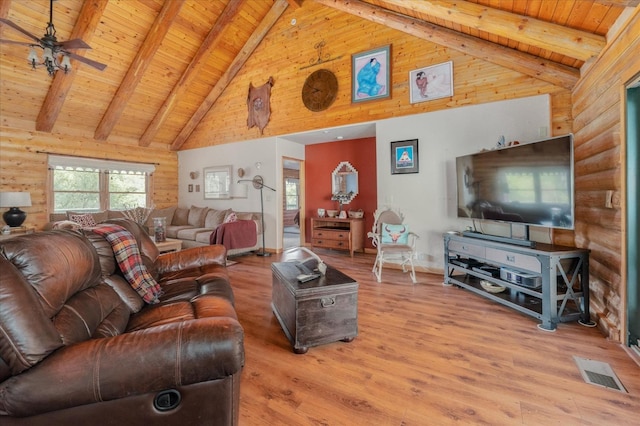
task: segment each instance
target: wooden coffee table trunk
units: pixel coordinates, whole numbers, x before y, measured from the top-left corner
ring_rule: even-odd
[[[305,283],[299,283],[296,277],[301,273],[295,262],[272,263],[273,282],[272,293],[272,309],[295,352],[301,354],[306,353],[309,347],[339,341],[351,341],[358,335],[357,314],[358,283],[351,278],[336,269],[329,266],[325,276]],[[305,261],[306,265],[313,269],[316,264]]]

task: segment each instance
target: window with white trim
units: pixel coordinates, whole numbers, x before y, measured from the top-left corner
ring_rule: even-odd
[[[48,161],[50,176],[50,192],[51,211],[58,213],[69,211],[84,211],[88,212],[104,210],[124,210],[139,207],[146,207],[151,205],[151,180],[155,167],[149,164],[122,162],[75,157],[50,155]]]

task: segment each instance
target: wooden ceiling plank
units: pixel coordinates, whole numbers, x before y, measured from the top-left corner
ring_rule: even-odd
[[[181,9],[186,0],[175,0],[165,2],[162,9],[156,18],[141,47],[129,68],[94,133],[94,138],[98,140],[106,140],[118,121],[151,62],[153,57],[162,43],[166,35]]]
[[[0,0],[0,18],[7,18],[11,4],[11,0]]]
[[[177,150],[183,145],[194,130],[245,63],[283,13],[284,13],[288,6],[287,0],[276,0],[274,4],[235,58],[228,68],[190,119],[186,124],[173,142],[170,147],[171,150]]]
[[[383,3],[394,6],[401,6],[409,9],[416,13],[425,14],[454,22],[466,26],[494,34],[571,57],[585,61],[598,55],[605,45],[607,40],[602,36],[525,16],[464,1],[425,0],[421,1],[393,0],[384,0]]]
[[[75,60],[73,67],[66,74],[62,72],[56,72],[51,85],[41,108],[36,121],[36,130],[46,132],[51,132],[64,104],[66,98],[76,77],[78,69],[81,63]],[[108,4],[108,0],[93,0],[84,2],[80,11],[77,21],[69,38],[71,40],[78,38],[83,40],[89,45],[102,16]],[[79,56],[84,56],[84,51],[81,50],[73,53]]]
[[[140,146],[149,146],[171,111],[178,103],[179,98],[184,95],[193,80],[198,74],[200,70],[206,63],[206,59],[213,54],[221,41],[225,30],[239,14],[245,1],[230,1],[202,43],[178,82],[173,88],[138,142]]]
[[[502,46],[445,28],[359,1],[339,0],[313,0],[318,3],[406,33],[414,36],[508,68],[570,90],[580,77],[577,69]]]

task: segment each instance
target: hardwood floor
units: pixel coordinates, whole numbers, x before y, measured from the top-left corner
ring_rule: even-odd
[[[341,342],[310,348],[307,354],[295,355],[271,310],[271,263],[284,260],[279,254],[264,258],[251,255],[234,258],[238,263],[229,267],[239,319],[245,330],[246,362],[242,377],[240,419],[241,425],[520,425],[639,425],[640,401],[640,369],[620,345],[606,340],[598,330],[571,323],[560,324],[554,333],[539,331],[536,320],[456,287],[444,287],[441,275],[418,274],[418,284],[412,285],[408,275],[396,270],[383,270],[383,283],[377,283],[371,271],[373,255],[356,254],[353,259],[337,252],[315,250],[325,261],[359,282],[359,335],[352,343]],[[585,383],[573,359],[573,355],[609,363],[629,393],[623,393]]]

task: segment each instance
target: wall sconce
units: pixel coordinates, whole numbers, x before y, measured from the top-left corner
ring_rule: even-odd
[[[197,171],[191,171],[189,175],[192,180],[194,180],[198,178],[199,176],[199,172]]]
[[[244,168],[238,168],[237,173],[238,177],[242,178],[243,176],[244,178],[245,172]]]

